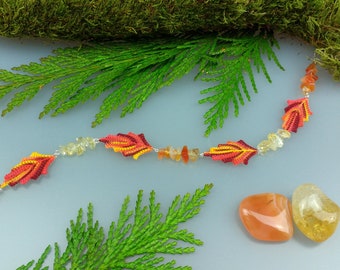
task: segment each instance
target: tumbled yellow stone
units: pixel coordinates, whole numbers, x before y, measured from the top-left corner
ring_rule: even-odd
[[[294,222],[303,234],[310,239],[317,242],[321,242],[327,240],[335,231],[339,221],[340,209],[338,205],[329,198],[316,186],[312,184],[303,184],[294,191],[292,198],[292,209]]]

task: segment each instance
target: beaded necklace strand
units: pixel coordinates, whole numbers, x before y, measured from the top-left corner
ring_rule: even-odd
[[[232,141],[210,148],[209,151],[200,153],[199,148],[190,149],[186,146],[179,148],[175,148],[171,146],[159,149],[151,146],[145,138],[143,134],[137,134],[130,132],[126,134],[119,133],[115,135],[109,135],[103,138],[81,137],[77,138],[76,141],[60,147],[51,155],[34,152],[28,157],[23,158],[20,163],[14,166],[9,173],[4,176],[4,180],[0,187],[1,190],[7,186],[14,186],[19,183],[26,184],[31,180],[35,180],[48,173],[48,169],[52,162],[59,156],[67,156],[82,155],[87,149],[95,149],[96,145],[100,143],[104,144],[106,148],[110,148],[126,157],[132,156],[136,160],[142,155],[153,151],[157,153],[159,159],[168,158],[177,161],[181,160],[185,163],[196,161],[198,158],[210,157],[214,160],[219,160],[225,163],[232,163],[235,165],[243,164],[247,165],[250,158],[258,154],[262,155],[270,151],[274,151],[283,146],[284,140],[290,138],[292,132],[296,133],[298,128],[302,127],[312,113],[309,107],[309,94],[315,90],[315,82],[318,80],[316,64],[312,63],[306,68],[304,77],[302,78],[300,87],[304,97],[294,100],[288,100],[282,118],[282,128],[278,129],[275,133],[268,134],[267,138],[259,143],[256,148],[249,145],[242,140],[236,142]]]

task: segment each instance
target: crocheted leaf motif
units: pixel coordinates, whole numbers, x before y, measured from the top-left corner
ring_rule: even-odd
[[[312,111],[310,109],[308,101],[308,98],[300,98],[302,99],[293,100],[289,100],[287,101],[288,105],[285,109],[285,113],[282,118],[283,121],[282,128],[288,131],[293,132],[297,132],[298,128],[303,126],[305,122],[309,120],[309,116],[312,115]]]
[[[230,162],[231,162],[235,165],[238,165],[242,163],[246,165],[248,164],[249,159],[257,153],[257,149],[254,148],[245,143],[243,140],[239,140],[238,142],[234,142],[230,141],[225,144],[220,144],[216,147],[212,147],[209,152],[205,152],[203,156],[208,156],[212,158],[214,160],[220,160],[225,163]]]
[[[138,135],[130,132],[128,134],[124,134],[120,133],[116,135],[109,135],[103,138],[99,139],[100,142],[104,143],[106,148],[112,148],[115,152],[119,152],[126,156],[133,156],[134,159],[138,159],[142,155],[149,152],[154,148],[150,145],[147,141],[142,133]]]
[[[48,114],[55,116],[65,112],[89,100],[104,96],[103,101],[92,125],[96,126],[109,117],[112,111],[121,108],[121,116],[131,113],[142,105],[152,94],[182,77],[199,66],[196,78],[200,78],[204,81],[212,82],[214,86],[200,92],[206,96],[199,102],[213,104],[204,117],[207,125],[206,135],[210,134],[212,130],[222,126],[224,121],[228,114],[230,104],[234,105],[234,115],[238,116],[240,104],[244,105],[244,96],[250,101],[250,96],[246,82],[245,74],[249,77],[253,90],[257,92],[253,71],[253,66],[257,72],[262,71],[270,82],[269,75],[262,60],[263,54],[273,60],[282,69],[271,46],[277,46],[276,40],[269,36],[263,37],[259,35],[239,38],[224,38],[220,36],[207,36],[188,39],[174,38],[146,41],[104,43],[72,48],[61,48],[54,51],[54,55],[41,59],[40,63],[32,63],[13,68],[12,71],[0,70],[0,99],[12,94],[11,100],[2,112],[2,116],[34,97],[46,87],[54,83],[52,95],[41,113],[40,118]]]
[[[196,216],[204,203],[204,199],[209,193],[213,185],[208,183],[201,189],[197,189],[193,195],[188,193],[182,197],[178,195],[174,199],[171,205],[167,208],[168,212],[164,215],[160,211],[161,207],[160,203],[156,203],[156,194],[153,190],[149,195],[149,205],[143,205],[143,191],[139,191],[134,210],[129,210],[130,197],[126,197],[121,209],[117,222],[112,222],[107,234],[98,222],[93,220],[93,207],[90,203],[88,207],[87,221],[83,221],[84,210],[80,209],[76,220],[71,222],[70,226],[67,230],[67,248],[62,252],[58,244],[55,244],[54,260],[53,269],[57,270],[66,269],[136,269],[141,270],[192,269],[188,266],[176,266],[176,260],[167,261],[163,255],[173,256],[173,255],[194,253],[196,247],[204,243],[195,237],[193,233],[183,228],[179,229],[179,225]],[[48,247],[33,269],[47,269],[42,268],[47,255],[51,248]],[[34,266],[34,260],[17,269],[27,270]]]
[[[54,155],[46,155],[34,152],[30,156],[22,159],[20,163],[16,165],[12,168],[10,173],[6,174],[4,178],[4,182],[0,185],[0,189],[6,187],[7,185],[14,186],[19,183],[21,184],[25,184],[33,179],[35,180],[41,175],[48,173],[48,168],[53,161],[54,161],[55,157]]]

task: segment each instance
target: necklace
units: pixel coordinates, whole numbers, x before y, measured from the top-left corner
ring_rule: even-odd
[[[296,133],[298,128],[302,127],[312,113],[309,106],[309,94],[315,90],[315,82],[318,80],[316,64],[312,63],[305,69],[305,74],[302,78],[300,87],[302,91],[303,97],[295,100],[288,100],[282,118],[282,127],[274,133],[269,133],[266,139],[260,142],[256,148],[249,145],[242,140],[236,141],[228,141],[227,143],[212,147],[207,152],[200,152],[198,148],[190,149],[186,146],[179,148],[168,146],[164,148],[156,148],[150,145],[143,134],[137,134],[130,132],[126,134],[119,133],[115,135],[108,135],[102,138],[82,137],[78,137],[76,141],[60,147],[52,154],[42,154],[34,151],[29,157],[23,158],[20,163],[14,166],[9,173],[4,176],[4,180],[0,187],[2,189],[8,186],[14,186],[17,184],[26,184],[31,180],[35,180],[48,173],[48,168],[58,156],[67,156],[82,155],[87,149],[95,149],[97,144],[102,143],[108,148],[120,153],[126,157],[131,157],[136,160],[142,155],[153,151],[157,154],[159,159],[168,158],[177,161],[182,161],[186,163],[195,161],[200,158],[209,157],[213,160],[236,165],[242,164],[247,165],[250,158],[258,154],[263,155],[269,151],[275,151],[284,146],[284,140],[290,138],[292,132]]]

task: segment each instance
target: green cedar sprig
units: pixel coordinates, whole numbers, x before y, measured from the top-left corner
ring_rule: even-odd
[[[214,105],[205,116],[205,122],[208,126],[205,134],[209,135],[211,131],[223,125],[223,121],[227,117],[230,103],[234,105],[234,114],[238,116],[239,104],[244,104],[241,91],[249,101],[250,97],[245,81],[247,74],[256,93],[257,91],[252,69],[254,65],[257,72],[263,71],[269,82],[269,76],[262,59],[264,55],[273,60],[282,69],[271,46],[279,46],[273,37],[264,37],[259,35],[236,38],[224,38],[219,36],[199,37],[189,40],[175,38],[169,39],[129,43],[125,42],[99,44],[70,48],[61,48],[54,51],[54,55],[41,59],[40,63],[32,63],[15,67],[12,71],[0,70],[0,99],[11,94],[12,98],[2,112],[2,116],[36,96],[45,86],[54,82],[53,91],[48,103],[40,114],[40,118],[48,114],[55,116],[91,99],[95,99],[101,96],[106,96],[91,126],[96,126],[109,117],[112,111],[121,108],[122,117],[140,107],[152,94],[179,79],[199,65],[198,76],[205,81],[215,82],[216,86],[203,90],[201,94],[209,94],[213,96],[200,100],[201,103],[209,102]]]
[[[70,226],[66,231],[67,245],[63,253],[56,242],[55,247],[53,269],[126,269],[143,270],[192,269],[188,266],[176,266],[176,260],[165,261],[164,254],[172,255],[193,253],[196,247],[204,243],[195,237],[194,234],[185,229],[180,228],[181,223],[184,223],[195,216],[200,212],[201,206],[205,203],[204,199],[209,193],[213,185],[208,183],[201,189],[197,189],[193,195],[188,193],[182,197],[178,195],[174,199],[165,216],[160,211],[161,205],[156,200],[154,190],[150,193],[148,206],[143,205],[143,191],[139,191],[134,211],[129,209],[130,197],[125,197],[117,222],[112,222],[107,235],[98,222],[93,220],[93,206],[89,203],[87,214],[87,220],[83,221],[84,214],[82,209],[79,210],[78,215],[75,221],[71,221]],[[18,268],[20,270],[48,270],[47,266],[43,265],[52,247],[48,246],[37,262],[32,261]]]
[[[269,60],[273,60],[280,69],[284,69],[281,65],[272,48],[273,45],[278,48],[278,43],[274,40],[269,41],[260,37],[254,37],[253,39],[243,38],[236,39],[224,38],[219,38],[223,41],[212,49],[209,55],[204,57],[201,62],[200,73],[201,80],[209,82],[219,82],[211,87],[201,91],[201,94],[209,96],[198,101],[202,104],[205,103],[213,103],[212,107],[204,114],[205,122],[207,126],[205,134],[208,135],[215,129],[223,127],[224,121],[228,116],[230,108],[229,104],[234,106],[234,115],[238,117],[239,111],[239,105],[245,105],[245,99],[251,102],[251,97],[247,85],[247,78],[256,94],[258,91],[255,80],[253,69],[255,68],[256,72],[264,74],[268,82],[272,82],[263,60],[263,55],[267,56]],[[224,46],[225,43],[229,43],[229,46]]]

